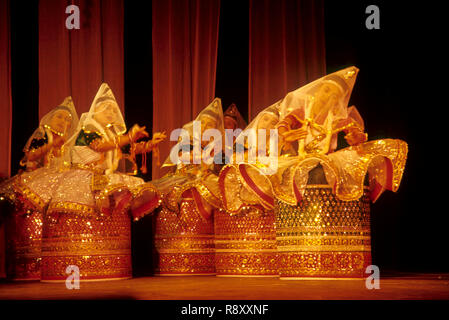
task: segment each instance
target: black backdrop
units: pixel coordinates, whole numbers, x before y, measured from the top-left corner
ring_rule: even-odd
[[[361,69],[350,103],[356,105],[364,118],[369,138],[399,138],[409,142],[409,156],[401,187],[397,193],[386,192],[372,207],[372,234],[373,262],[383,270],[427,272],[449,271],[449,266],[445,258],[446,248],[447,209],[445,209],[444,130],[445,87],[444,54],[438,45],[444,41],[438,36],[445,30],[436,24],[443,21],[439,16],[440,8],[414,3],[377,1],[371,2],[363,1],[339,2],[330,0],[325,2],[326,60],[328,73],[352,64]],[[37,28],[38,0],[27,1],[26,11],[19,1],[11,1],[13,130],[12,135],[12,174],[17,172],[23,146],[37,124],[38,110],[38,32]],[[151,1],[129,1],[125,2],[125,104],[127,124],[139,123],[151,130],[152,110],[147,107],[149,102],[141,103],[152,89],[151,14]],[[248,82],[248,0],[221,0],[216,96],[222,98],[224,107],[234,102],[247,118]],[[146,217],[133,225],[133,265],[136,276],[151,274],[152,217]],[[380,30],[367,30],[365,26],[365,7],[375,3],[380,9]]]

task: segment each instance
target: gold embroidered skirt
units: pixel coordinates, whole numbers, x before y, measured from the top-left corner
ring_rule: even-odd
[[[29,211],[28,212],[24,209],[20,209],[16,207],[15,211],[7,215],[5,220],[6,242],[6,266],[7,278],[15,280],[40,280],[41,270],[41,254],[42,232],[42,214],[37,212]]]
[[[278,276],[275,224],[275,216],[273,211],[263,211],[250,208],[235,215],[231,215],[223,210],[216,210],[214,215],[215,225],[216,271],[218,276]]]
[[[132,278],[131,251],[131,219],[127,212],[115,212],[108,216],[104,216],[72,210],[72,212],[51,211],[46,214],[44,221],[42,248],[42,281],[56,281],[65,280],[69,275],[66,271],[68,266],[75,266],[79,268],[80,280],[110,280]]]
[[[332,193],[332,189],[327,185],[307,185],[303,199],[296,207],[278,200],[275,207],[276,217],[276,238],[279,255],[279,271],[281,279],[308,278],[365,278],[365,269],[371,262],[370,225],[370,207],[367,189],[359,200],[349,201],[341,201]]]
[[[193,199],[186,199],[181,202],[179,214],[164,207],[159,210],[155,215],[155,251],[153,255],[156,275],[165,276],[179,275],[183,276],[188,275],[215,275],[214,231],[214,225],[213,218],[206,219],[200,215]]]

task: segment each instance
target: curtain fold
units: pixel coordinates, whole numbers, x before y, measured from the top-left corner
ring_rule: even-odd
[[[152,5],[153,84],[153,131],[166,131],[169,138],[171,130],[178,128],[195,117],[201,109],[210,103],[214,99],[217,55],[220,0],[153,0]],[[170,149],[175,143],[163,143],[160,147],[161,163],[169,154]],[[158,166],[153,165],[152,175],[153,179],[160,177],[162,173]]]
[[[0,0],[0,102],[1,106],[0,129],[0,177],[3,178],[9,177],[10,173],[11,147],[11,134],[12,112],[11,87],[11,70],[10,47],[10,5],[9,0]],[[4,226],[0,225],[0,278],[5,277],[5,241]]]
[[[249,91],[248,97],[249,101],[249,119],[253,119],[260,111],[283,97],[289,92],[303,85],[324,75],[326,70],[325,61],[324,0],[250,0],[249,35],[250,40],[249,47],[249,81],[248,85]]]
[[[79,114],[88,110],[97,90],[102,82],[107,82],[111,87],[123,112],[124,102],[123,30],[124,26],[123,15],[124,6],[122,0],[84,0],[64,1],[40,0],[39,5],[39,116],[41,117],[58,104],[67,96],[71,95]],[[70,14],[65,13],[66,7],[72,4],[78,6],[80,11],[80,29],[67,29],[65,23],[67,18]]]
[[[67,16],[64,12],[69,2],[63,1],[39,0],[39,33],[38,37],[39,55],[39,119],[64,99],[65,96],[71,95],[70,37],[68,31],[65,27],[65,20]]]

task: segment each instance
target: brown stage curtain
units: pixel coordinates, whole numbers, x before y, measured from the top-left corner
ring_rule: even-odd
[[[9,0],[0,0],[0,103],[1,107],[0,126],[0,177],[3,178],[9,177],[10,173],[11,143],[12,103],[11,98],[11,71],[10,48],[10,9]],[[3,224],[0,228],[0,278],[5,276],[5,241],[4,228]]]
[[[324,0],[250,0],[249,88],[249,118],[254,119],[258,112],[285,96],[289,92],[303,85],[324,75],[326,70],[325,63]]]
[[[101,82],[108,82],[120,106],[124,111],[124,61],[123,36],[124,20],[123,16],[124,7],[123,0],[81,0],[67,1],[39,0],[39,116],[41,117],[58,104],[67,96],[71,95],[79,114],[88,110]],[[76,4],[80,10],[80,29],[74,29],[68,30],[64,24],[69,14],[65,13],[67,5]]]
[[[166,131],[169,139],[170,131],[176,128],[181,128],[183,124],[192,120],[199,112],[203,108],[213,100],[215,92],[216,64],[217,59],[219,12],[220,5],[219,0],[153,0],[152,7],[153,74],[153,131]],[[174,143],[163,142],[160,148],[161,163],[169,154],[170,149]],[[153,163],[153,179],[161,176],[162,172],[158,166]]]

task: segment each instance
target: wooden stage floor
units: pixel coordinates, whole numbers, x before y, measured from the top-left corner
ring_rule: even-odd
[[[126,280],[95,282],[81,282],[79,290],[68,290],[64,283],[16,282],[0,281],[0,300],[19,299],[121,299],[144,300],[348,300],[400,300],[404,299],[443,300],[449,300],[449,274],[397,274],[393,276],[381,276],[380,289],[368,290],[365,286],[365,280],[280,280],[276,278],[228,278],[209,276],[170,277],[145,277]]]

